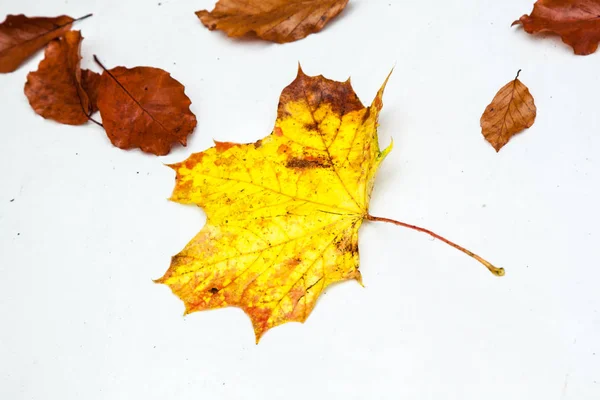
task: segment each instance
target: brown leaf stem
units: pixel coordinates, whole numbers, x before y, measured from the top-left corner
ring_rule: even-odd
[[[413,225],[391,219],[373,216],[369,214],[367,216],[367,220],[371,221],[392,223],[393,224],[415,230],[421,232],[425,233],[437,239],[442,241],[468,255],[478,261],[482,264],[493,274],[497,276],[504,276],[506,271],[502,268],[498,268],[476,254],[437,234],[427,229]]]
[[[95,119],[88,115],[87,117],[89,121],[90,121],[103,128],[104,128],[103,124],[95,120]]]
[[[100,61],[96,55],[93,55],[93,58],[96,63],[105,71],[108,72],[108,70]]]
[[[74,20],[72,21],[75,22],[81,21],[90,17],[93,16],[93,13],[91,13],[81,17]]]

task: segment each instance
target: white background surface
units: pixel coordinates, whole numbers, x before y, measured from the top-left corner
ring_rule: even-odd
[[[96,53],[107,66],[149,65],[165,69],[184,84],[199,122],[187,148],[178,147],[166,158],[115,149],[97,126],[70,127],[44,120],[32,111],[23,92],[26,74],[37,67],[41,53],[13,74],[0,75],[0,399],[116,400],[121,399],[332,399],[583,400],[600,398],[600,189],[600,141],[598,103],[600,53],[580,58],[557,38],[533,38],[509,23],[531,10],[532,1],[439,1],[351,0],[347,9],[321,33],[287,45],[231,40],[202,26],[193,11],[214,6],[214,1],[124,0],[80,1],[0,0],[2,13],[50,16],[65,14],[77,17],[93,11],[94,17],[76,25],[83,32],[82,65],[97,70],[90,58]],[[203,227],[204,215],[199,209],[168,202],[175,174],[162,163],[179,161],[212,145],[212,140],[251,142],[271,133],[280,91],[294,79],[298,60],[307,74],[344,80],[350,75],[359,97],[368,105],[391,68],[396,66],[384,99],[380,131],[382,146],[393,136],[396,145],[379,172],[370,213],[424,225],[462,244],[507,270],[506,278],[496,278],[469,257],[425,235],[390,225],[365,223],[360,236],[361,267],[366,288],[352,282],[334,286],[324,294],[306,324],[287,324],[268,332],[257,347],[249,319],[239,309],[227,309],[182,316],[183,306],[167,287],[152,283],[168,268],[170,259]],[[519,68],[539,107],[536,124],[497,154],[480,134],[479,117],[498,89],[512,79]]]

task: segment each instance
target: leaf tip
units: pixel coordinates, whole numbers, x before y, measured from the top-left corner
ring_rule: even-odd
[[[152,279],[153,283],[158,284],[163,284],[164,282],[164,277],[160,277],[162,278]]]
[[[258,345],[266,330],[258,328],[259,327],[254,326],[255,340],[255,344]]]
[[[385,89],[394,70],[394,67],[392,67],[392,68],[388,74],[381,87],[378,92],[375,100],[377,101],[378,99],[378,103],[380,103],[384,93]],[[379,108],[381,108],[382,104],[381,104]]]
[[[391,152],[394,146],[394,142],[393,138],[390,138],[390,143],[381,153],[381,157],[384,158]]]
[[[196,311],[198,311],[197,310],[194,305],[184,300],[184,306],[185,308],[183,314],[184,317]]]
[[[300,62],[298,62],[297,78],[298,77],[305,77],[306,75],[303,70]]]
[[[359,274],[355,279],[360,286],[361,286],[364,290],[365,286],[362,279],[362,276],[359,272]]]

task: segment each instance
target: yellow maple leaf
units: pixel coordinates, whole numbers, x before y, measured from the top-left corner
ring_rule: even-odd
[[[255,143],[241,144],[216,142],[216,146],[171,166],[177,172],[176,185],[171,200],[181,203],[199,205],[207,213],[207,223],[195,238],[173,259],[169,270],[157,282],[167,284],[185,303],[186,313],[229,306],[241,307],[252,320],[257,341],[270,328],[291,321],[305,322],[322,291],[332,283],[352,279],[360,281],[358,246],[358,231],[364,219],[392,222],[426,232],[447,241],[429,231],[399,222],[370,216],[368,208],[376,172],[392,145],[381,151],[378,144],[377,128],[385,82],[370,107],[364,107],[348,82],[340,83],[321,77],[307,77],[300,68],[297,77],[281,94],[275,128],[271,134]]]

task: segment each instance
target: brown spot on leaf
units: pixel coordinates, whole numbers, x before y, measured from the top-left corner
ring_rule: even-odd
[[[355,241],[354,243],[350,238],[344,238],[339,240],[339,241],[335,243],[336,248],[342,253],[349,253],[356,254],[358,251],[358,245]]]
[[[219,289],[218,289],[214,287],[210,289],[210,292],[213,294],[215,294],[219,292]]]
[[[181,167],[192,170],[196,165],[201,163],[205,155],[204,151],[200,153],[196,153],[192,154],[189,158],[182,162],[169,165],[172,168],[177,171]]]
[[[331,166],[330,162],[326,158],[318,157],[312,157],[300,158],[292,157],[288,162],[285,167],[292,168],[304,169],[321,168],[330,168]]]
[[[290,151],[290,147],[284,144],[281,144],[278,148],[277,153],[279,154],[288,153],[286,152]]]
[[[287,260],[286,265],[290,267],[295,267],[299,265],[302,261],[299,257]]]
[[[305,124],[305,129],[309,131],[319,131],[319,126],[316,122],[312,122],[314,123]]]
[[[260,148],[262,145],[262,140],[259,140],[255,142],[254,145],[255,148]]]
[[[275,135],[280,137],[283,136],[283,132],[281,128],[279,127],[275,127],[273,132]]]
[[[228,142],[223,142],[215,141],[216,149],[218,153],[221,153],[226,151],[233,147],[239,146],[239,144],[238,143]]]

